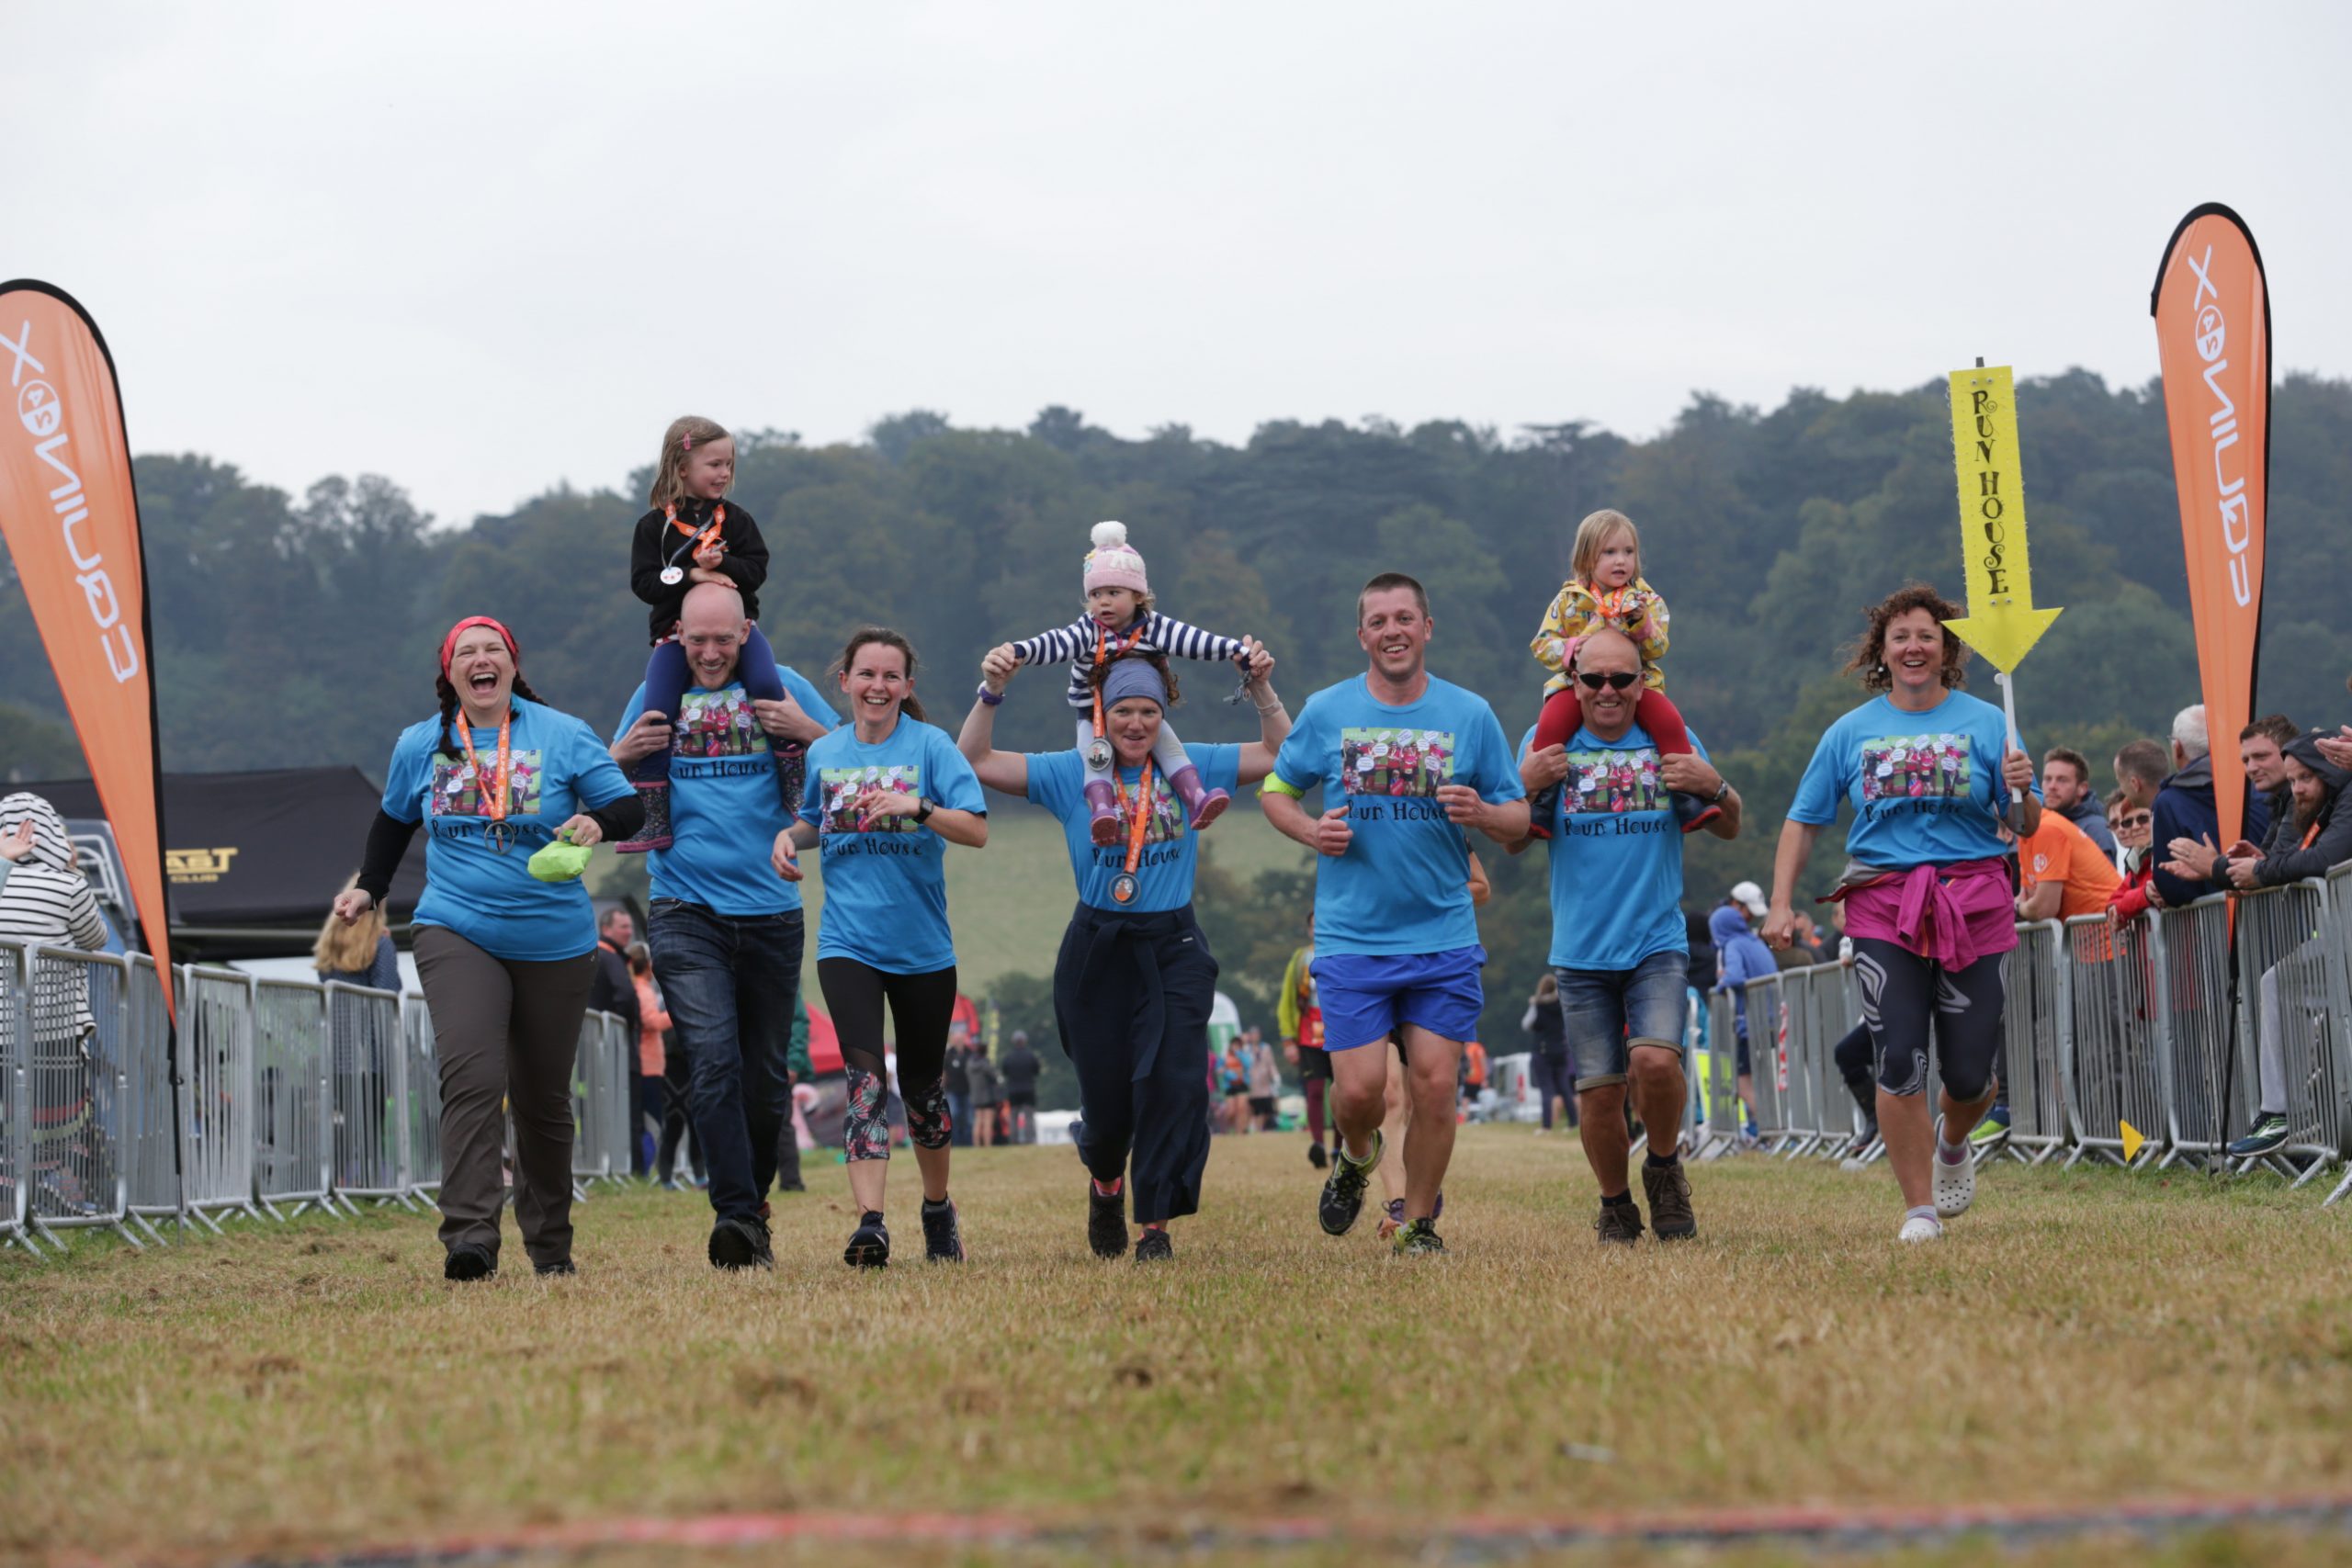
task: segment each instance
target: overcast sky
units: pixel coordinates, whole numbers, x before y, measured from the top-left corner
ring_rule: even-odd
[[[296,491],[323,473],[386,473],[446,521],[506,509],[550,484],[617,485],[679,412],[851,440],[881,415],[925,406],[964,423],[1019,426],[1054,402],[1127,436],[1170,423],[1236,442],[1266,419],[1460,418],[1503,428],[1585,418],[1634,436],[1655,434],[1698,389],[1770,406],[1792,386],[1907,388],[1983,355],[2031,376],[2078,364],[2134,385],[2156,370],[2146,296],[2171,227],[2196,202],[2225,199],[2247,217],[2270,271],[2278,367],[2352,373],[2351,8],[2337,6],[1842,6],[876,4],[872,6],[6,4],[0,16],[0,112],[10,130],[0,184],[0,275],[44,277],[79,297],[111,341],[136,450],[199,450]]]

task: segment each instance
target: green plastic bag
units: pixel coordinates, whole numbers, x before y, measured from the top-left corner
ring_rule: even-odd
[[[526,867],[534,877],[544,882],[556,883],[576,880],[583,874],[593,855],[593,847],[574,844],[559,833],[557,838],[532,855]]]

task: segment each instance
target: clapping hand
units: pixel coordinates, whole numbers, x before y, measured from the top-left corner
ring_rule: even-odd
[[[21,861],[30,854],[35,841],[36,825],[32,817],[28,815],[20,821],[17,829],[11,832],[0,833],[0,859],[14,863]]]

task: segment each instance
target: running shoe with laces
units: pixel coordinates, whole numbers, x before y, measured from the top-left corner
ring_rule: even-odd
[[[1343,1142],[1334,1152],[1331,1171],[1318,1201],[1318,1220],[1325,1233],[1336,1236],[1348,1233],[1359,1217],[1370,1175],[1377,1168],[1385,1153],[1385,1136],[1376,1129],[1372,1153],[1360,1163],[1348,1155]]]
[[[1138,1265],[1149,1262],[1172,1261],[1173,1256],[1172,1244],[1167,1230],[1159,1226],[1145,1226],[1135,1248],[1134,1260]]]
[[[1630,1200],[1619,1205],[1602,1201],[1594,1227],[1599,1240],[1605,1244],[1633,1245],[1638,1241],[1645,1228],[1640,1211]]]
[[[1394,1235],[1392,1245],[1397,1257],[1446,1255],[1446,1247],[1436,1231],[1433,1219],[1418,1219],[1404,1224]]]
[[[937,1262],[963,1262],[966,1256],[960,1235],[957,1212],[951,1197],[933,1205],[928,1199],[922,1203],[921,1217],[924,1235],[926,1260]]]
[[[1088,1240],[1091,1249],[1096,1257],[1107,1259],[1119,1258],[1126,1253],[1129,1244],[1123,1190],[1105,1194],[1090,1179],[1089,1185]]]
[[[742,1219],[721,1218],[714,1224],[706,1251],[712,1267],[731,1271],[751,1269],[773,1269],[773,1261],[768,1227],[763,1220],[755,1216]]]
[[[1642,1180],[1648,1204],[1651,1229],[1660,1241],[1690,1238],[1695,1235],[1696,1226],[1687,1172],[1680,1159],[1661,1169],[1644,1159],[1641,1171]]]
[[[1957,1163],[1944,1157],[1943,1119],[1939,1114],[1934,1124],[1935,1146],[1931,1153],[1932,1191],[1936,1210],[1940,1219],[1952,1219],[1965,1213],[1973,1203],[1975,1189],[1975,1166],[1978,1156],[1973,1148],[1964,1148]]]
[[[2259,1114],[2247,1134],[2229,1145],[2226,1152],[2230,1158],[2249,1158],[2264,1156],[2277,1151],[2289,1140],[2290,1129],[2288,1120],[2283,1114],[2266,1112]]]
[[[864,1269],[887,1268],[891,1244],[880,1212],[867,1211],[862,1214],[860,1223],[844,1248],[843,1260],[847,1266]]]
[[[2010,1135],[2010,1112],[2007,1104],[1996,1104],[1969,1134],[1969,1146],[1980,1156],[1991,1154],[2005,1146]]]

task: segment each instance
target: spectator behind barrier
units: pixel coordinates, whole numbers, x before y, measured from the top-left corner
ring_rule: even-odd
[[[2171,748],[2173,772],[2155,795],[2152,829],[2156,852],[2164,858],[2153,876],[2157,895],[2165,907],[2179,908],[2226,886],[2226,859],[2214,842],[2218,827],[2204,705],[2185,707],[2173,720]],[[2245,833],[2257,844],[2269,828],[2267,801],[2249,785],[2245,818]]]
[[[2109,858],[2067,815],[2056,810],[2045,810],[2034,833],[2017,841],[2021,890],[2016,898],[2019,919],[2028,922],[2075,918],[2105,912],[2122,880]]]
[[[2137,919],[2149,910],[2151,880],[2154,869],[2151,843],[2152,811],[2147,805],[2135,803],[2130,792],[2120,787],[2107,798],[2109,823],[2119,843],[2119,869],[2122,877],[2110,897],[2109,910],[2111,919],[2120,924]]]
[[[401,989],[395,948],[381,908],[372,904],[365,915],[348,926],[331,911],[326,918],[313,949],[313,964],[319,979],[393,991]],[[345,892],[356,886],[356,873],[343,886]]]
[[[2295,847],[2294,801],[2287,781],[2284,749],[2299,736],[2299,728],[2283,715],[2274,715],[2255,720],[2239,733],[2240,757],[2250,784],[2265,796],[2270,819],[2269,832],[2260,840],[2264,854]]]
[[[2054,746],[2044,754],[2041,777],[2046,808],[2065,817],[2111,861],[2118,849],[2092,785],[2088,761],[2081,753],[2067,748]]]
[[[2291,799],[2291,811],[2263,852],[2245,840],[2233,847],[2227,860],[2227,878],[2239,889],[2280,886],[2325,874],[2332,866],[2352,859],[2352,811],[2339,811],[2338,802],[2352,773],[2328,761],[2318,745],[2324,732],[2316,730],[2290,741],[2284,751],[2283,770]]]

